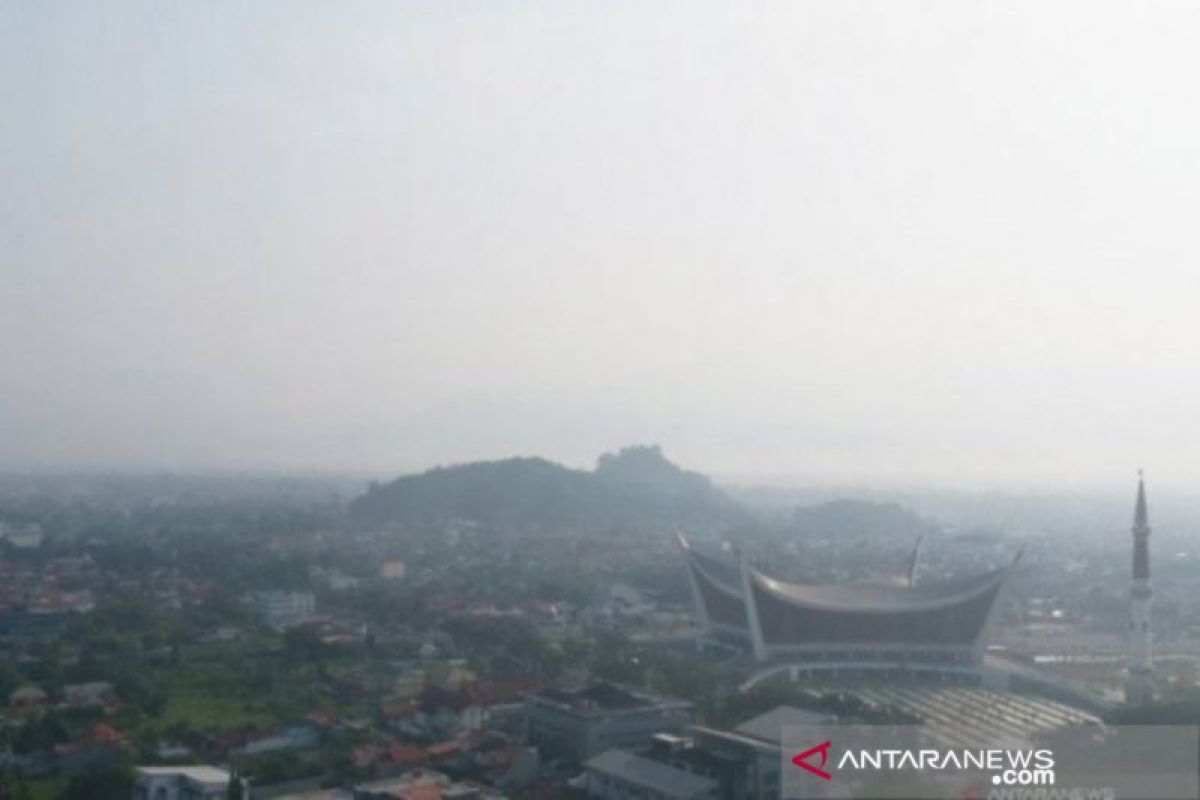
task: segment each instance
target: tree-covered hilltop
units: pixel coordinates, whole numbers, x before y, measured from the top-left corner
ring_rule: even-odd
[[[625,447],[616,453],[604,453],[598,460],[594,473],[596,477],[615,484],[637,487],[669,495],[691,496],[702,496],[715,491],[711,480],[702,474],[685,470],[668,460],[657,445]]]
[[[417,475],[403,476],[383,485],[376,485],[350,503],[351,516],[361,524],[421,523],[459,517],[497,525],[545,525],[581,527],[691,525],[742,521],[746,512],[712,484],[708,477],[681,469],[666,458],[658,446],[635,446],[601,456],[594,471],[572,469],[542,458],[525,457],[436,468]]]

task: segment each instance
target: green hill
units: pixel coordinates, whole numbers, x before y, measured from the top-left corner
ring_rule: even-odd
[[[664,457],[658,446],[635,446],[601,456],[594,471],[572,469],[541,458],[525,457],[436,468],[420,474],[401,477],[382,485],[375,485],[349,505],[352,518],[361,524],[425,523],[454,518],[464,518],[495,525],[597,527],[658,527],[736,522],[744,519],[745,512],[703,475],[681,469]]]

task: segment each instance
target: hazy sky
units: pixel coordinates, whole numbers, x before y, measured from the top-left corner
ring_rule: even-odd
[[[12,468],[313,468],[399,471],[438,463],[527,452],[587,465],[601,451],[636,441],[660,442],[677,461],[724,476],[952,483],[1124,483],[1142,465],[1163,485],[1191,486],[1200,456],[1200,5],[1135,2],[548,2],[52,2],[6,0],[0,12],[0,465]]]

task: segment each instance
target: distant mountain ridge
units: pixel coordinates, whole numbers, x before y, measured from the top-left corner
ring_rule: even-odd
[[[572,469],[539,457],[523,457],[434,468],[423,473],[401,477],[382,485],[375,485],[350,503],[350,516],[360,524],[423,523],[458,517],[492,524],[588,527],[655,527],[733,522],[743,519],[746,512],[702,474],[682,469],[668,460],[657,445],[629,447],[601,456],[594,471]]]

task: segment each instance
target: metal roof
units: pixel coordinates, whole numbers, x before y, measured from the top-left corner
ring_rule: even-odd
[[[588,770],[604,774],[647,789],[663,796],[684,800],[715,795],[718,784],[713,780],[621,750],[614,749],[605,752],[587,761],[585,765]]]
[[[955,605],[995,588],[1008,574],[1009,568],[1005,567],[978,575],[951,581],[913,586],[873,584],[847,584],[809,585],[789,583],[771,578],[753,569],[749,569],[751,578],[757,587],[793,605],[832,611],[903,611],[935,609]]]

